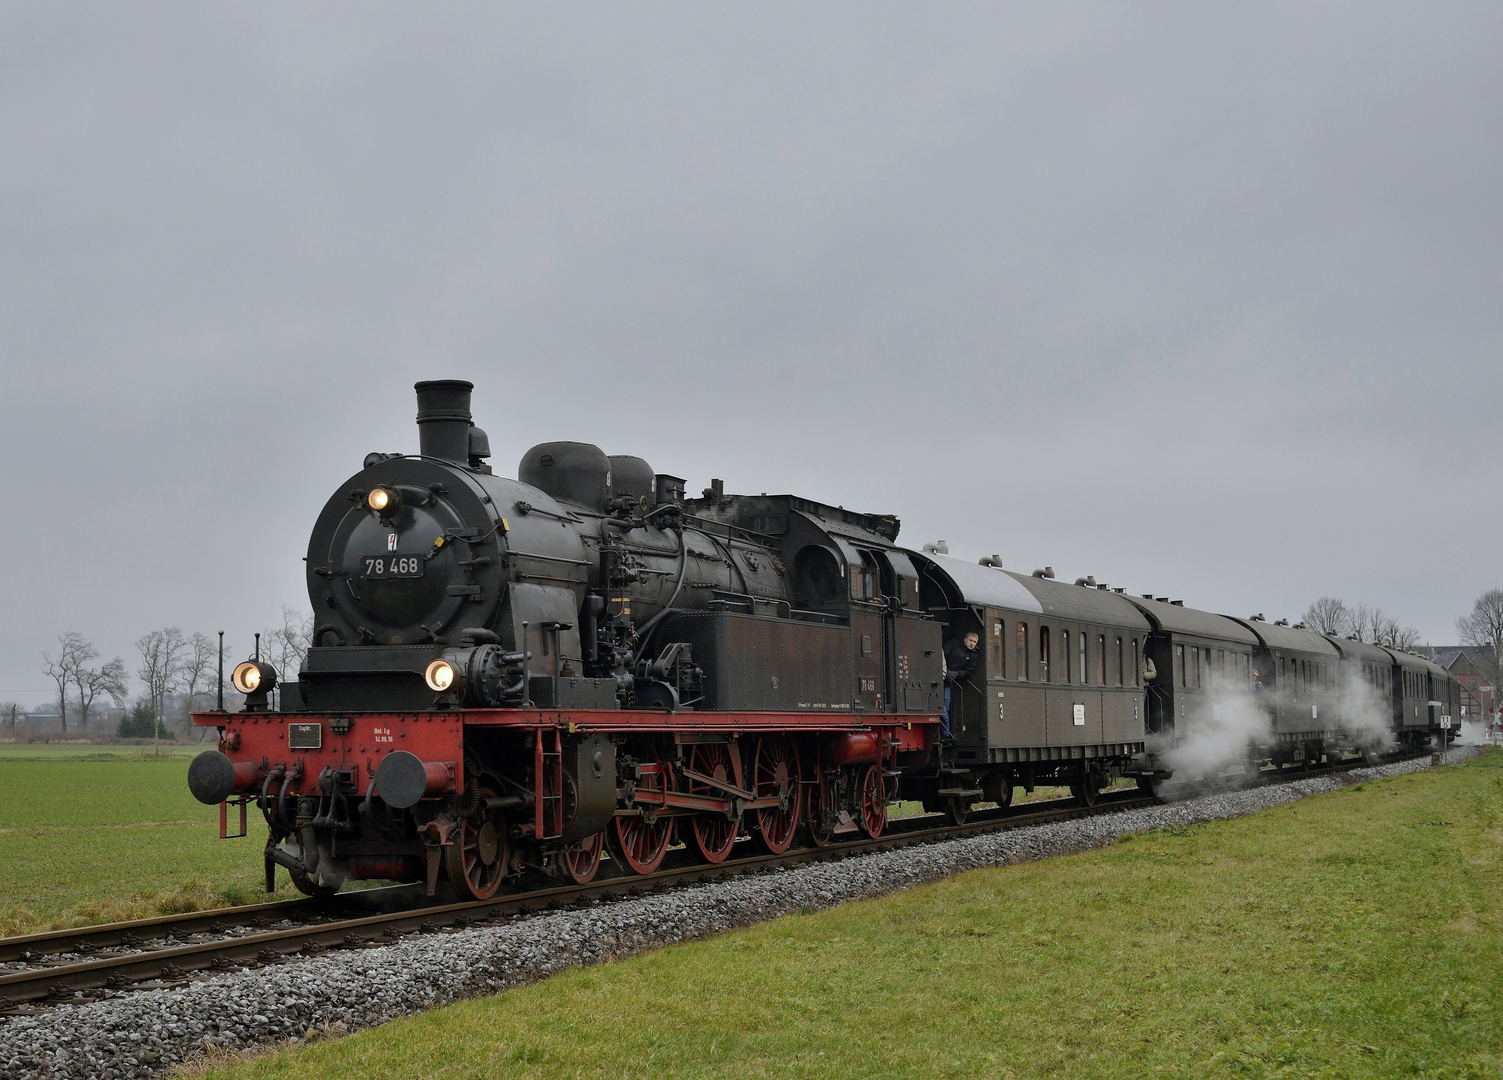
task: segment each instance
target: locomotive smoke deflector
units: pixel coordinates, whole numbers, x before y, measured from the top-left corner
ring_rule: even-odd
[[[472,416],[470,408],[473,383],[462,380],[430,380],[415,383],[418,406],[416,421],[419,427],[420,453],[423,457],[441,459],[463,466],[470,464]],[[482,432],[479,447],[488,455],[488,445]]]

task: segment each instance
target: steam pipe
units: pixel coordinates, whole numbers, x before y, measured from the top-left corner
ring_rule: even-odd
[[[675,588],[668,601],[661,610],[638,629],[639,648],[632,658],[633,667],[639,661],[648,642],[650,632],[672,609],[686,579],[688,556],[685,529],[678,530],[681,564],[679,576]]]

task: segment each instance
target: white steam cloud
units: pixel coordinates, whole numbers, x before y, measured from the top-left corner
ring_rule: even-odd
[[[1193,715],[1181,718],[1173,737],[1152,747],[1180,781],[1215,776],[1246,765],[1250,760],[1267,758],[1275,741],[1274,718],[1278,706],[1290,700],[1284,692],[1268,689],[1254,690],[1239,680],[1213,675],[1211,684],[1202,695],[1183,695]],[[1336,748],[1372,755],[1388,752],[1394,747],[1392,703],[1356,670],[1343,664],[1343,678],[1334,699],[1327,693],[1300,697],[1300,708],[1305,709],[1315,700],[1324,715],[1311,723],[1316,729],[1334,733]]]
[[[1355,666],[1343,664],[1340,669],[1342,674],[1336,717],[1343,735],[1342,746],[1369,754],[1385,753],[1394,748],[1392,701],[1362,676]]]
[[[1270,694],[1266,691],[1257,694],[1244,684],[1214,675],[1193,720],[1181,716],[1172,742],[1158,748],[1160,755],[1180,780],[1213,776],[1263,754],[1253,749],[1272,743],[1274,734]],[[1188,705],[1191,694],[1184,697]]]

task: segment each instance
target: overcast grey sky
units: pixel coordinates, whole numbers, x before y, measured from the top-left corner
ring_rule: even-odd
[[[542,439],[586,439],[705,485],[716,475],[733,491],[786,491],[902,518],[909,545],[945,537],[955,553],[1098,579],[1229,613],[1296,617],[1323,592],[1382,606],[1439,643],[1481,590],[1502,583],[1503,7],[1490,3],[581,5],[12,3],[0,7],[0,431],[6,528],[1,529],[0,699],[45,700],[39,653],[70,628],[134,662],[133,640],[160,625],[227,634],[240,653],[285,604],[306,605],[301,558],[316,510],[370,449],[416,451],[414,380],[468,377],[501,472]]]

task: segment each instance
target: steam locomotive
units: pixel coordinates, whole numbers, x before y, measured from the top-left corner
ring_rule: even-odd
[[[1024,575],[956,559],[932,545],[920,552],[896,546],[900,522],[787,495],[727,495],[718,480],[691,500],[683,479],[585,443],[545,442],[524,454],[515,481],[492,473],[487,435],[471,421],[471,383],[449,380],[417,383],[419,454],[375,453],[330,497],[314,525],[306,559],[314,638],[294,681],[257,657],[238,664],[231,676],[244,710],[195,713],[194,723],[219,729],[219,744],[193,761],[188,786],[200,801],[221,806],[221,836],[255,804],[270,826],[264,859],[268,892],[281,865],[302,892],[327,895],[352,878],[449,884],[460,897],[483,899],[530,872],[589,882],[608,851],[620,874],[652,873],[677,841],[706,864],[724,861],[741,837],[774,854],[798,842],[825,846],[845,834],[881,835],[891,802],[908,797],[961,821],[977,801],[1009,802],[1016,787],[1067,783],[1083,802],[1124,775],[1152,791],[1171,771],[1165,755],[1208,719],[1210,674],[1201,685],[1201,657],[1244,680],[1254,658],[1272,672],[1301,672],[1314,655],[1335,670],[1343,649],[1112,590],[1085,578],[1066,586],[1046,570]],[[1297,765],[1359,746],[1337,708],[1316,724],[1298,721],[1314,682],[1275,686],[1292,712],[1247,752],[1253,764]],[[953,740],[939,740],[944,683],[943,641],[970,633],[981,638],[981,663],[954,691]],[[1433,671],[1425,670],[1426,720],[1397,727],[1427,737],[1440,720],[1430,704]],[[1380,664],[1355,650],[1347,667]]]

